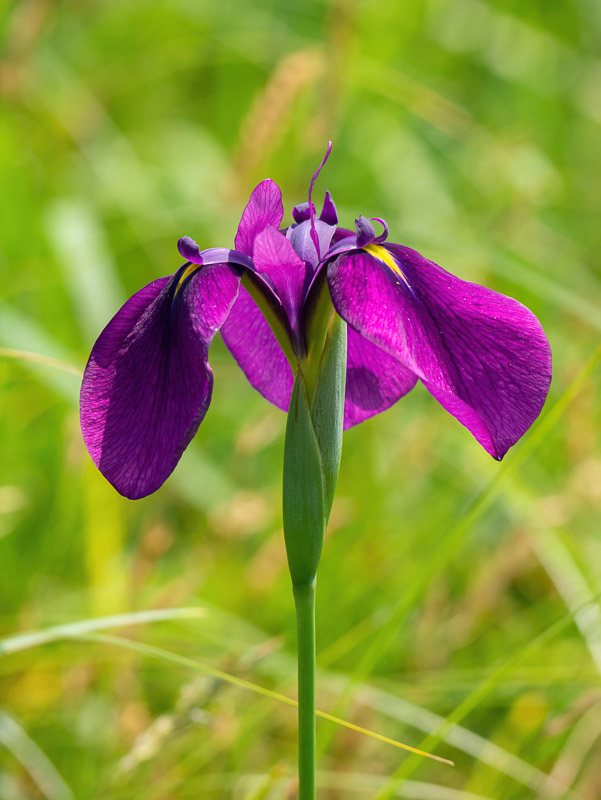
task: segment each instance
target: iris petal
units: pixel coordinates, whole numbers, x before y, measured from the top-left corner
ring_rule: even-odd
[[[534,422],[544,404],[551,378],[551,356],[548,342],[536,317],[517,301],[475,284],[458,279],[410,248],[386,244],[382,260],[364,252],[346,253],[332,260],[328,267],[328,283],[335,308],[352,328],[400,361],[420,378],[428,389],[446,409],[470,430],[480,444],[494,457],[500,459]],[[398,270],[393,269],[386,263],[392,255]]]
[[[329,225],[336,226],[338,222],[338,216],[335,204],[329,191],[326,189],[323,207],[319,219]]]
[[[347,365],[344,422],[345,430],[389,408],[413,388],[418,377],[396,359],[362,336],[349,326],[347,330]]]
[[[320,257],[325,255],[329,248],[333,236],[336,229],[334,225],[330,225],[323,221],[319,220],[315,220],[313,229],[310,221],[305,221],[295,225],[291,225],[286,232],[286,237],[292,244],[295,251],[303,261],[315,269],[319,261]],[[317,240],[319,247],[319,256],[316,248],[314,238]]]
[[[376,235],[375,230],[370,220],[361,215],[355,220],[356,238],[356,245],[359,249],[374,241]]]
[[[280,227],[284,214],[281,191],[273,180],[267,179],[258,184],[252,192],[248,203],[244,210],[235,239],[235,249],[247,255],[252,257],[255,239],[268,225],[277,229]]]
[[[288,316],[291,328],[295,331],[302,304],[307,269],[305,265],[296,253],[292,245],[284,235],[269,225],[255,239],[253,260],[257,272],[262,275],[267,275]]]
[[[143,497],[157,490],[171,473],[205,415],[211,399],[213,380],[207,356],[210,341],[225,319],[236,296],[239,281],[224,264],[200,269],[175,292],[182,275],[181,269],[173,277],[156,280],[138,292],[119,310],[100,335],[93,348],[84,373],[80,405],[83,436],[91,456],[98,468],[120,493],[132,499]]]
[[[237,298],[226,321],[220,330],[225,343],[252,386],[265,398],[283,411],[288,411],[290,398],[294,381],[291,367],[267,321],[258,307],[245,289],[241,287]]]
[[[226,345],[251,384],[261,395],[283,411],[288,411],[294,380],[293,374],[288,362],[264,317],[248,293],[242,287],[227,319],[220,330]],[[387,409],[414,387],[417,379],[415,375],[396,359],[348,327],[346,392],[343,428],[347,429]]]

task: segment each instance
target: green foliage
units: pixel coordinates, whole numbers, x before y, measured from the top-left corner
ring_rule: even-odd
[[[282,186],[287,210],[303,200],[328,138],[335,146],[315,191],[330,189],[347,227],[359,213],[386,218],[392,240],[414,247],[454,273],[512,295],[533,309],[547,330],[554,352],[555,373],[547,414],[499,466],[418,386],[393,409],[345,434],[338,489],[323,547],[317,601],[318,707],[418,747],[424,737],[457,767],[407,759],[399,750],[320,720],[318,790],[322,799],[385,796],[402,761],[400,797],[469,798],[597,797],[599,764],[601,431],[599,333],[601,329],[599,87],[601,11],[595,0],[567,3],[470,0],[257,2],[7,2],[2,7],[0,162],[0,636],[10,636],[89,619],[75,636],[0,655],[0,797],[4,800],[54,799],[285,798],[294,793],[296,710],[189,666],[192,660],[291,697],[295,686],[295,630],[281,516],[281,472],[286,418],[252,391],[220,341],[212,346],[215,398],[198,436],[163,490],[135,504],[118,497],[91,465],[81,443],[77,414],[78,378],[55,360],[82,369],[94,338],[125,297],[180,265],[174,243],[188,233],[203,247],[228,246],[254,183],[271,176]],[[84,634],[95,617],[192,606],[206,609],[202,619],[168,618],[118,631],[138,649]],[[44,355],[42,363],[18,356],[15,349]]]

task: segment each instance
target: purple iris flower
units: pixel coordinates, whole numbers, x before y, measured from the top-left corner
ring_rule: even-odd
[[[277,407],[287,412],[297,370],[314,358],[312,332],[324,302],[347,323],[348,336],[344,428],[349,428],[388,408],[413,388],[418,378],[438,401],[469,430],[486,451],[499,460],[526,431],[541,411],[551,381],[551,352],[538,319],[518,301],[454,276],[408,247],[387,242],[388,228],[382,220],[358,217],[353,231],[338,227],[337,211],[328,191],[319,217],[311,198],[314,182],[331,149],[312,179],[308,202],[294,207],[292,225],[282,229],[283,208],[280,188],[270,179],[256,186],[242,215],[233,249],[202,249],[188,236],[179,240],[178,249],[185,262],[173,275],[153,281],[130,298],[111,320],[96,341],[85,370],[81,392],[81,420],[84,439],[94,463],[121,494],[136,499],[156,491],[170,475],[208,410],[214,380],[208,360],[209,344],[218,331],[252,386]]]

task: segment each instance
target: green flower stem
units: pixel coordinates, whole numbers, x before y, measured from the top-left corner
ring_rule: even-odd
[[[296,612],[298,651],[298,694],[299,764],[299,800],[315,800],[316,795],[315,780],[316,752],[315,689],[315,658],[316,654],[315,635],[315,580],[310,583],[293,587]]]

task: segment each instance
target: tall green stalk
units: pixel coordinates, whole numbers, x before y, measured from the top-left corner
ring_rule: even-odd
[[[293,587],[296,613],[298,649],[298,733],[299,741],[298,754],[299,800],[315,800],[316,795],[315,774],[316,752],[315,692],[315,582],[306,585]]]

